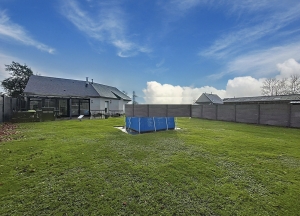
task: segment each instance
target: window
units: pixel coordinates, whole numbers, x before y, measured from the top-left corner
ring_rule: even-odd
[[[80,100],[80,115],[89,115],[89,100]]]
[[[68,116],[68,103],[67,99],[59,99],[59,115],[62,116]]]
[[[40,99],[30,99],[30,110],[37,110],[41,109],[42,105],[42,100]]]
[[[78,116],[79,114],[79,99],[71,99],[71,113],[72,117],[73,115]]]
[[[56,103],[55,99],[45,99],[44,107],[54,107],[55,108],[56,107]]]

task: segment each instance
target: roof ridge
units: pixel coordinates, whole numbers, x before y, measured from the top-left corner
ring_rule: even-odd
[[[33,76],[42,77],[54,79],[59,79],[72,81],[85,82],[87,82],[84,80],[71,79],[67,78],[53,77],[48,76],[36,75],[30,75]],[[90,84],[96,84],[109,87],[112,88],[117,88],[112,86],[99,83],[93,82],[88,81]]]
[[[57,79],[67,80],[74,81],[85,82],[87,81],[82,80],[70,79],[66,78],[54,77],[45,76],[39,75],[32,75],[30,76],[42,77],[46,78]]]

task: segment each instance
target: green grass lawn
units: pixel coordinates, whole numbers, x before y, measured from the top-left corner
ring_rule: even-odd
[[[112,126],[124,125],[124,118],[111,118],[95,120],[71,120],[37,123],[23,123],[18,126],[17,140],[0,143],[0,215],[170,215],[300,215],[300,130],[296,129],[253,125],[185,118],[178,118],[177,125],[181,130],[131,135],[125,134]]]

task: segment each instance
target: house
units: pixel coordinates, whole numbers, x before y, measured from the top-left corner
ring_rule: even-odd
[[[27,102],[27,109],[32,109],[36,110],[45,107],[53,107],[57,113],[58,116],[67,117],[83,115],[88,116],[100,113],[116,113],[123,114],[125,105],[132,99],[116,88],[111,86],[104,85],[92,82],[89,82],[88,78],[84,81],[50,77],[31,75],[24,91]]]
[[[249,97],[229,98],[224,98],[223,100],[224,104],[299,104],[300,102],[300,94],[296,94],[292,95],[287,95],[267,96],[263,96]]]
[[[214,94],[203,93],[195,102],[195,104],[204,105],[219,104],[223,104],[223,101],[222,100],[218,95]]]

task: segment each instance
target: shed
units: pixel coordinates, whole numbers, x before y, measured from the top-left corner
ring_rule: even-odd
[[[223,101],[218,95],[214,94],[203,93],[196,101],[195,103],[201,105],[218,104],[223,104]]]

